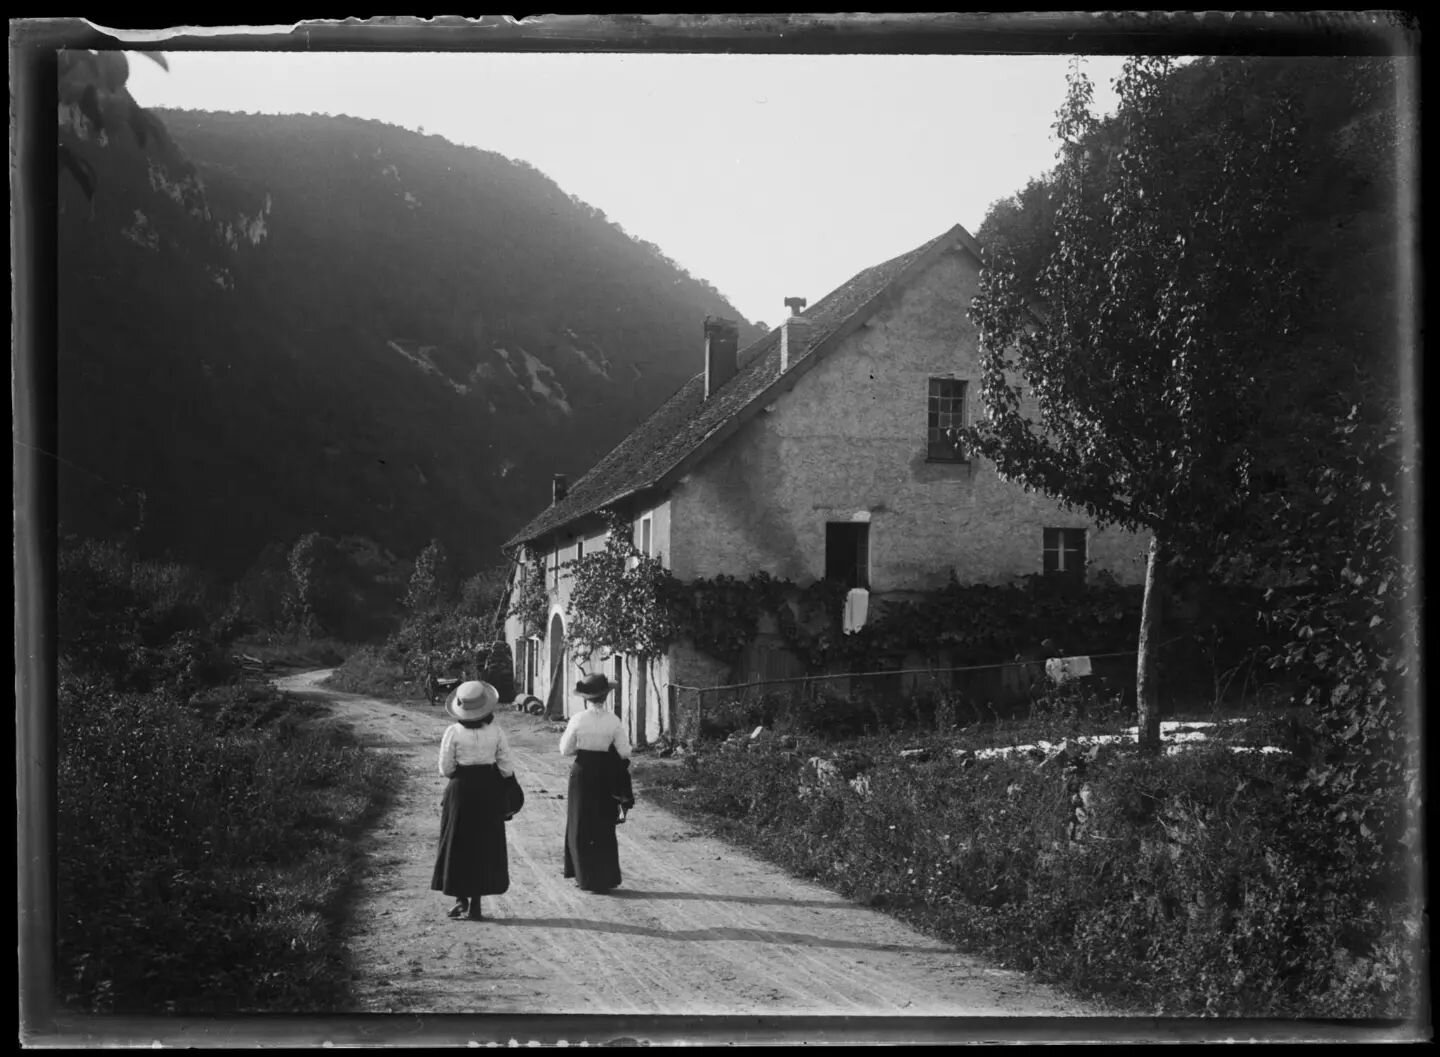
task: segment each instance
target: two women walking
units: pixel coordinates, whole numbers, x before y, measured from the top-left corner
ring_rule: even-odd
[[[487,683],[472,680],[457,687],[444,706],[455,722],[443,732],[439,757],[439,772],[449,779],[442,801],[440,839],[431,888],[457,900],[448,915],[482,921],[481,897],[506,893],[509,883],[505,822],[514,808],[507,793],[507,782],[514,774],[514,762],[506,736],[495,720],[499,693]],[[604,675],[592,675],[578,682],[574,691],[585,699],[587,708],[570,719],[559,745],[561,755],[575,757],[570,773],[563,858],[563,873],[586,891],[606,892],[621,884],[616,828],[633,804],[628,767],[631,748],[622,721],[604,706],[612,687]]]

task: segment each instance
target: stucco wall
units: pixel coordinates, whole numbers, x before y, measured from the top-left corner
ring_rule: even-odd
[[[1090,570],[1106,569],[1124,583],[1143,580],[1145,540],[1121,531],[1096,531],[1082,515],[1064,512],[1054,501],[999,480],[992,465],[935,463],[926,461],[928,379],[935,376],[968,380],[967,403],[971,417],[979,411],[976,335],[966,311],[976,291],[978,272],[969,256],[947,254],[893,306],[856,332],[706,461],[672,494],[673,569],[682,579],[763,571],[804,583],[824,575],[826,521],[869,520],[871,589],[875,594],[942,587],[952,569],[960,582],[999,582],[1042,571],[1042,529],[1086,527]]]

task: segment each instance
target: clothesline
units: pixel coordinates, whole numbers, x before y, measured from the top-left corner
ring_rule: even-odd
[[[936,675],[957,672],[991,670],[1044,663],[1038,660],[1028,661],[1015,661],[941,668],[930,667],[901,669],[885,669],[862,672],[846,672],[792,677],[704,687],[697,687],[680,684],[671,684],[675,689],[699,692],[737,690],[763,686],[856,678],[878,675],[931,674]],[[1135,656],[1138,651],[1132,650],[1087,655],[1091,660],[1130,656]],[[1159,650],[1179,640],[1184,636],[1177,636],[1156,646]]]

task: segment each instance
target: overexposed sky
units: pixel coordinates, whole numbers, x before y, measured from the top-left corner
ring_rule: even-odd
[[[1052,123],[1065,91],[1067,56],[831,55],[198,52],[168,52],[169,72],[139,56],[131,56],[130,92],[144,106],[274,113],[328,113],[375,119],[527,161],[633,234],[654,243],[695,276],[710,281],[751,321],[779,322],[787,295],[817,300],[856,272],[922,243],[958,221],[974,232],[991,204],[1055,164]],[[1110,85],[1124,61],[1121,57],[1087,56],[1082,61],[1103,112],[1115,105]]]

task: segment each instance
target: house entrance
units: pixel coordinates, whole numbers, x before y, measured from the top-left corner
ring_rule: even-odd
[[[613,667],[614,671],[612,697],[612,708],[617,718],[623,718],[623,669],[624,663],[622,658],[618,656],[613,659]]]
[[[549,718],[563,718],[565,714],[565,640],[564,625],[559,612],[552,616],[549,633],[549,658],[550,684],[546,702],[545,714]]]
[[[646,744],[646,703],[648,688],[648,667],[646,659],[642,657],[637,665],[636,682],[635,730],[632,739],[632,744],[642,746]]]

